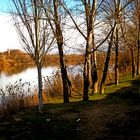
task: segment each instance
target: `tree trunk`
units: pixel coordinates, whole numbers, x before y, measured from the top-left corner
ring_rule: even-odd
[[[89,64],[90,58],[89,54],[85,54],[84,68],[83,79],[84,77],[84,85],[83,98],[84,101],[88,101],[89,99],[88,93],[89,89],[89,83],[90,85],[89,80],[89,69],[90,65]]]
[[[100,86],[100,94],[104,94],[105,88],[105,83],[107,75],[110,58],[111,52],[112,43],[110,41],[107,54],[105,63],[104,67],[103,74]]]
[[[68,80],[70,79],[68,79],[66,67],[64,63],[64,56],[62,46],[61,44],[58,45],[59,53],[60,61],[61,73],[62,77],[63,89],[63,95],[64,103],[68,103],[69,101],[69,96],[71,91],[70,90],[69,84]]]
[[[139,13],[138,22],[138,31],[137,44],[137,74],[139,77],[140,73],[140,15]]]
[[[137,74],[139,77],[140,73],[140,41],[139,39],[138,43],[137,56]]]
[[[43,104],[42,91],[42,68],[40,64],[37,65],[38,79],[38,112],[41,113],[43,108]]]
[[[69,81],[66,68],[64,61],[63,45],[64,43],[62,31],[60,21],[60,19],[58,15],[59,11],[58,13],[59,9],[58,10],[59,6],[59,5],[57,0],[53,0],[54,12],[54,17],[55,29],[54,33],[55,32],[54,34],[56,38],[58,48],[59,52],[60,61],[61,73],[62,77],[63,89],[63,95],[64,103],[68,103],[69,101],[69,94],[71,93],[70,88],[71,85],[69,85],[70,82]]]
[[[132,62],[132,77],[135,77],[135,60],[134,53],[132,48],[130,48],[131,54],[132,59],[131,57],[132,61],[131,59]]]
[[[97,64],[96,60],[97,62],[96,57],[96,51],[94,51],[91,55],[91,60],[92,58],[91,63],[91,70],[92,84],[92,93],[97,93],[98,91],[98,77],[97,68]]]
[[[105,90],[105,83],[107,75],[109,63],[111,54],[111,50],[113,41],[113,36],[114,30],[111,35],[111,37],[108,48],[106,59],[104,67],[103,74],[100,86],[100,94],[104,94]]]
[[[97,0],[91,1],[90,0],[86,2],[82,2],[84,3],[86,19],[87,29],[87,37],[86,42],[87,42],[86,46],[86,50],[84,66],[84,87],[83,100],[88,100],[89,98],[88,96],[89,88],[92,88],[92,90],[95,94],[98,90],[97,91],[98,87],[97,75],[96,58],[96,52],[91,52],[95,49],[94,46],[95,48],[94,39],[94,26],[96,14],[95,14],[97,9],[96,8],[97,4]]]
[[[119,75],[118,62],[118,48],[119,50],[118,45],[118,29],[116,27],[116,33],[115,46],[116,47],[115,50],[116,57],[115,62],[115,85],[119,85]]]
[[[92,66],[91,62],[92,64],[91,59],[91,52],[93,48],[93,33],[92,28],[89,28],[87,32],[87,37],[88,35],[86,42],[87,40],[86,49],[85,57],[84,66],[84,77],[83,75],[84,79],[84,85],[83,100],[85,101],[89,100],[88,94],[89,90],[89,88],[93,86],[92,78],[91,73],[92,75]]]

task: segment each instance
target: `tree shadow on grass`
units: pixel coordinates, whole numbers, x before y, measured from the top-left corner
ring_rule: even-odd
[[[106,97],[108,98],[115,97],[113,96],[119,97],[123,99],[138,99],[140,96],[140,78],[139,78],[135,80],[132,80],[131,82],[131,86],[122,87],[122,88],[118,90],[113,93],[110,94]]]
[[[122,102],[127,104],[128,106],[128,110],[124,110],[123,114],[120,114],[116,117],[115,117],[106,124],[106,130],[102,133],[104,133],[103,138],[100,137],[100,139],[110,139],[117,140],[130,139],[139,140],[140,138],[140,78],[136,79],[138,80],[132,80],[131,83],[132,85],[128,87],[124,87],[111,94],[107,96],[105,100],[112,99],[116,100],[116,98],[122,99],[121,100]]]

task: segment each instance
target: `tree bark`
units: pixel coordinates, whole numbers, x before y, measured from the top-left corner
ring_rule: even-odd
[[[139,77],[140,73],[140,14],[139,12],[138,19],[138,29],[137,42],[137,74]]]
[[[64,45],[58,44],[59,53],[60,61],[61,73],[62,77],[63,89],[63,95],[64,103],[68,103],[69,101],[69,97],[70,91],[69,84],[68,80],[70,79],[68,79],[66,67],[64,63],[64,56],[62,46]]]
[[[90,56],[87,52],[85,55],[84,68],[83,79],[84,77],[84,85],[83,98],[84,102],[85,101],[89,100],[89,98],[88,94],[90,81],[89,80],[89,73],[90,61],[89,63],[90,59]]]
[[[92,85],[92,93],[97,93],[98,91],[98,79],[97,66],[96,53],[96,51],[94,51],[91,55],[91,71]]]
[[[63,95],[64,103],[68,103],[69,101],[69,95],[71,91],[70,90],[69,80],[68,77],[66,68],[64,60],[63,45],[64,44],[62,31],[60,23],[60,20],[58,16],[58,2],[57,0],[53,0],[54,12],[54,17],[55,29],[56,29],[54,34],[55,34],[56,39],[59,52],[60,61],[61,73],[62,77],[63,89]]]
[[[107,75],[109,64],[111,54],[111,50],[113,43],[113,38],[114,30],[111,35],[111,36],[108,48],[106,59],[104,67],[103,74],[100,86],[100,94],[104,94],[105,90],[105,83]]]
[[[116,27],[116,32],[115,45],[115,52],[116,56],[115,61],[115,85],[119,85],[119,75],[118,62],[118,55],[119,53],[118,48],[119,50],[118,46],[119,48],[118,43],[118,30]]]
[[[131,58],[132,64],[131,62],[132,72],[132,77],[134,78],[136,74],[135,73],[135,60],[133,48],[130,48],[131,54]]]
[[[90,88],[92,88],[92,92],[97,93],[98,89],[98,79],[97,75],[96,58],[96,51],[92,51],[95,49],[94,38],[94,25],[96,14],[95,14],[96,12],[97,0],[96,0],[92,2],[89,0],[86,4],[86,2],[84,3],[85,9],[86,20],[87,26],[87,36],[86,43],[87,41],[86,48],[85,58],[84,69],[84,87],[83,100],[87,100],[89,99],[88,94]]]
[[[39,89],[38,94],[38,112],[41,113],[43,108],[43,104],[42,91],[42,68],[40,64],[37,65],[38,79],[38,91]]]

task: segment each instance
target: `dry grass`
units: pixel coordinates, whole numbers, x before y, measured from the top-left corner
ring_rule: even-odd
[[[44,77],[44,90],[45,88],[43,95],[44,93],[44,98],[48,98],[52,99],[57,98],[62,98],[63,94],[62,95],[63,91],[63,87],[62,83],[61,74],[58,72],[56,73],[50,77]],[[81,96],[83,89],[83,77],[78,73],[79,74],[71,75],[73,74],[69,75],[69,79],[70,79],[72,85],[71,88],[71,95],[69,96],[74,97],[76,97],[80,95]],[[45,97],[46,96],[48,97]]]
[[[18,112],[27,108],[31,108],[38,105],[38,94],[36,86],[33,90],[33,88],[29,82],[24,82],[23,84],[22,80],[19,80],[12,84],[8,84],[5,88],[5,89],[0,88],[0,115],[9,115]],[[61,77],[60,73],[55,73],[53,76],[49,77],[44,77],[43,94],[42,92],[43,98],[43,103],[62,103],[63,101],[63,89]],[[82,81],[82,77],[78,74],[74,76],[69,76],[72,83],[72,95],[71,93],[72,98],[74,97],[75,99],[83,97],[82,96],[82,85],[83,85]]]
[[[33,98],[34,100],[33,91],[32,92],[31,87],[30,83],[26,82],[24,83],[23,84],[21,80],[18,81],[13,84],[8,84],[5,89],[2,89],[1,87],[0,92],[1,97],[0,104],[0,114],[3,115],[12,114],[17,112],[26,108],[30,108],[30,107],[34,106],[34,102]]]

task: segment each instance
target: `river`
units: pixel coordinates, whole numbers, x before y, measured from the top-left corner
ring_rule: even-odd
[[[36,67],[27,67],[27,69],[22,70],[24,71],[20,70],[21,71],[14,73],[16,72],[12,73],[12,72],[9,74],[6,73],[8,72],[2,71],[0,74],[0,88],[5,88],[6,85],[10,84],[14,84],[15,82],[20,80],[21,79],[23,83],[26,82],[30,82],[33,86],[37,85],[37,81],[38,77],[37,75],[37,71]],[[49,77],[55,73],[55,72],[59,70],[60,69],[56,66],[48,66],[50,67],[46,67],[42,68],[42,76],[45,76],[43,77],[47,76]],[[81,66],[69,66],[68,70],[69,72],[74,74],[81,73],[82,73],[82,69]]]
[[[21,72],[20,73],[12,74],[9,75],[5,72],[4,71],[0,73],[0,86],[1,88],[5,88],[6,85],[10,84],[14,84],[15,82],[20,80],[21,78],[22,82],[29,82],[33,85],[36,85],[37,84],[37,80],[38,76],[37,75],[37,71],[36,67],[31,67],[29,68],[28,68]],[[59,68],[55,67],[45,67],[47,68],[42,68],[42,76],[50,76]]]

